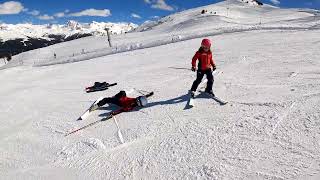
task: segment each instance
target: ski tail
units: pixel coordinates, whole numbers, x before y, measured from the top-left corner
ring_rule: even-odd
[[[224,105],[228,104],[228,102],[223,100],[222,100],[216,96],[213,95],[205,92],[204,91],[200,91],[198,92],[204,93],[208,96],[210,97],[221,105],[223,106]]]
[[[226,101],[224,101],[215,96],[213,97],[211,97],[221,105],[225,105],[229,103]]]
[[[108,84],[107,86],[109,87],[117,85],[117,83],[112,83],[114,84]]]
[[[149,93],[144,96],[148,98],[154,95],[154,92],[149,92],[151,93]]]

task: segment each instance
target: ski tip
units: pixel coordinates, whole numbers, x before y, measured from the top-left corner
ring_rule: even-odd
[[[224,103],[221,103],[219,104],[223,106],[229,103],[227,102],[222,102]]]
[[[77,120],[77,121],[82,120],[83,120],[80,116]]]

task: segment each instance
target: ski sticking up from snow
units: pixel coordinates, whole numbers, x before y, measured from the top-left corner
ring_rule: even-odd
[[[92,111],[94,111],[92,108],[100,101],[105,97],[101,97],[95,101],[90,107],[90,108],[87,109],[84,114],[79,117],[78,120],[83,120],[87,118],[88,118]]]
[[[221,105],[225,105],[229,102],[225,101],[224,101],[219,98],[218,97],[211,94],[207,93],[203,91],[199,91],[199,92],[204,93],[208,96],[215,100],[217,102]]]
[[[117,131],[119,139],[122,144],[124,144],[125,141],[124,140],[123,136],[121,132],[121,130],[119,126],[116,118],[114,117],[116,116],[112,116],[113,119],[117,127],[118,131]]]

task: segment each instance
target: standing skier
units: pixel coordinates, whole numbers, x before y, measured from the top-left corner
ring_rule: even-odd
[[[214,80],[212,73],[212,71],[216,70],[216,66],[213,60],[212,55],[212,51],[210,50],[211,46],[211,41],[208,39],[203,39],[201,45],[201,46],[192,59],[192,68],[191,68],[194,73],[197,69],[197,78],[193,83],[193,84],[191,88],[191,96],[194,97],[195,92],[202,80],[205,74],[208,80],[207,83],[207,88],[206,86],[205,92],[214,96],[215,96],[212,90],[212,88]],[[198,65],[198,70],[196,67],[196,61],[199,60]]]
[[[153,95],[153,92],[150,93],[144,96],[140,96],[136,98],[127,97],[126,93],[125,91],[121,91],[112,97],[108,97],[103,99],[96,104],[92,107],[92,111],[97,109],[102,106],[108,103],[116,105],[122,108],[118,110],[113,112],[112,115],[114,115],[124,112],[130,111],[137,107],[142,107],[146,106],[148,102],[147,99],[149,97]]]

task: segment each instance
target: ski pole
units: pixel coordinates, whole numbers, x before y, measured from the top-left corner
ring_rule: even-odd
[[[134,90],[146,97],[148,98],[149,97],[153,95],[154,94],[153,90],[152,92],[145,91],[143,90],[139,90],[134,88]],[[142,91],[148,93],[146,94],[142,93]]]
[[[142,90],[141,90],[134,88],[134,90],[135,90],[142,95],[146,96],[144,95],[147,95],[142,92],[144,92],[149,94],[150,92]]]
[[[65,135],[66,136],[68,136],[77,132],[84,129],[94,125],[95,124],[99,123],[100,121],[101,123],[101,120],[97,120],[99,121],[96,121],[87,125],[75,130],[70,132]]]

